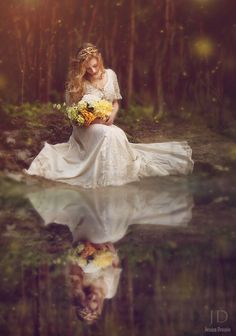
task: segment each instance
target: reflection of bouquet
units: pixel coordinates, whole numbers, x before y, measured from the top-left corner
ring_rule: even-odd
[[[97,269],[105,268],[111,265],[113,261],[115,253],[111,251],[107,245],[105,244],[95,244],[88,242],[83,242],[85,243],[80,243],[77,247],[71,250],[69,254],[69,259],[74,263],[75,263],[81,267],[84,271],[89,273],[92,272],[99,270]]]
[[[65,109],[65,113],[72,122],[74,122],[80,126],[89,126],[94,119],[98,118],[106,121],[109,117],[112,111],[112,103],[106,100],[97,98],[96,96],[91,95],[87,94],[89,95],[84,95],[82,99],[77,103],[67,107],[65,103],[63,105],[57,104],[52,105],[59,110]]]

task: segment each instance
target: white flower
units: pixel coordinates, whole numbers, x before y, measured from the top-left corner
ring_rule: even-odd
[[[90,105],[91,105],[96,102],[100,100],[100,98],[94,95],[90,94],[87,94],[83,96],[81,100],[86,102]]]
[[[92,262],[91,262],[86,265],[80,265],[84,272],[87,273],[94,273],[102,269],[101,267],[96,265]]]

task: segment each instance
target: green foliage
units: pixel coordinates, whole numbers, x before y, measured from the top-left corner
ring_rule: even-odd
[[[134,119],[138,121],[138,120],[147,119],[151,120],[153,117],[153,106],[145,106],[135,105],[131,105],[128,110],[128,115],[129,113],[132,117]]]
[[[118,114],[118,118],[117,120],[122,123],[120,124],[125,124],[132,128],[133,128],[138,124],[144,122],[158,122],[158,119],[154,116],[153,111],[153,106],[151,105],[144,106],[133,104],[127,109],[120,109],[120,110]]]
[[[6,104],[6,103],[2,105],[1,113],[3,117],[3,119],[7,120],[7,124],[5,126],[3,123],[2,127],[9,128],[13,127],[21,130],[22,126],[30,128],[39,127],[44,127],[45,121],[53,117],[58,113],[58,117],[64,117],[62,112],[54,110],[52,103],[47,103],[43,104],[39,102],[31,103],[28,102],[20,105]]]
[[[30,103],[29,102],[19,105],[7,104],[3,104],[2,109],[3,113],[11,117],[14,117],[19,116],[27,119],[28,118],[38,117],[43,112],[44,114],[48,114],[52,113],[52,104],[50,103],[43,104],[38,102],[34,103]]]

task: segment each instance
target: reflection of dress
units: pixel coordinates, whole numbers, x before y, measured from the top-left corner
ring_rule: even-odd
[[[191,173],[193,168],[192,151],[186,141],[143,144],[144,143],[134,144],[129,142],[123,130],[114,125],[109,126],[100,124],[94,124],[86,128],[73,126],[73,130],[68,142],[52,145],[45,142],[44,147],[32,162],[28,170],[23,170],[29,174],[42,176],[49,179],[89,188],[111,185],[121,185],[130,182],[135,181],[147,176],[155,176],[187,174]],[[122,98],[120,94],[116,73],[110,69],[106,69],[107,81],[102,91],[87,83],[85,93],[94,95],[111,101]]]
[[[100,278],[101,280],[102,278],[106,285],[106,289],[105,298],[109,299],[113,298],[116,294],[118,288],[121,272],[121,268],[110,266],[104,269],[101,268],[101,269],[95,272],[86,273],[85,271],[84,275],[85,281],[90,282],[92,283],[93,281]]]
[[[193,202],[191,193],[187,184],[183,181],[171,180],[169,178],[151,178],[117,187],[107,187],[104,193],[104,188],[100,188],[91,190],[80,189],[69,189],[68,187],[56,186],[49,188],[26,193],[28,198],[34,207],[43,219],[45,225],[52,223],[64,224],[68,226],[73,236],[73,241],[86,240],[95,243],[115,242],[121,239],[126,233],[129,226],[133,224],[148,224],[166,226],[186,226],[191,219]]]

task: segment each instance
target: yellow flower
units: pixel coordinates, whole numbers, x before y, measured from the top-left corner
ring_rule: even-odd
[[[78,256],[77,261],[79,266],[83,267],[87,265],[87,260],[85,258],[79,257]]]
[[[101,99],[93,104],[94,109],[94,113],[96,116],[97,117],[102,119],[105,120],[108,118],[112,111],[112,103],[103,99]]]
[[[99,267],[106,267],[112,264],[113,258],[113,254],[109,251],[102,251],[98,253],[97,253],[94,260],[94,264]]]
[[[82,115],[78,115],[77,120],[77,121],[79,124],[80,125],[84,125],[85,121],[84,117]]]
[[[84,119],[84,124],[85,126],[89,126],[91,123],[96,117],[92,112],[89,112],[85,110],[81,111],[81,113]]]

